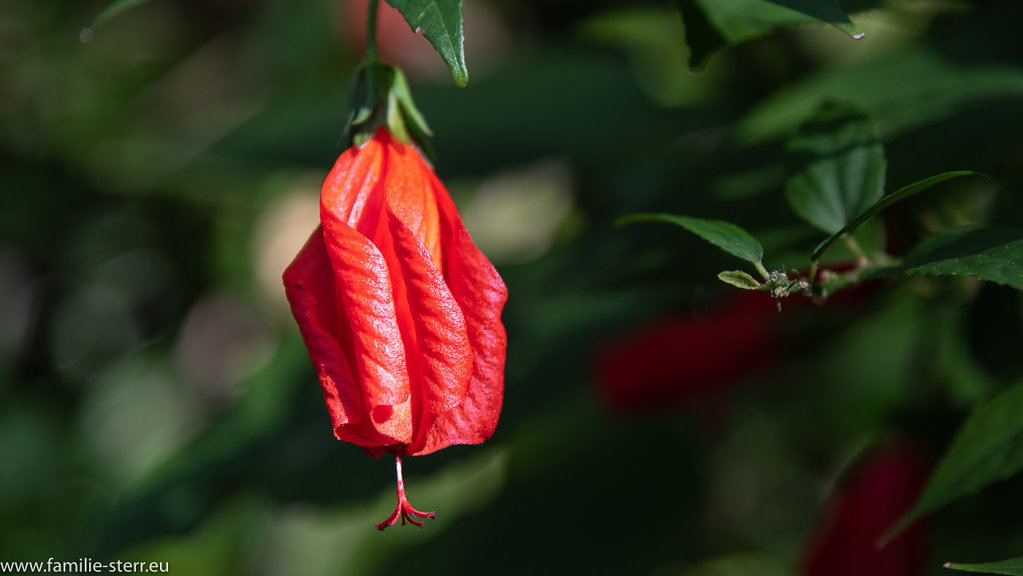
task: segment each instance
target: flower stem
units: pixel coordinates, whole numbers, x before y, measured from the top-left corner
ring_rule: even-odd
[[[860,246],[855,237],[850,234],[843,234],[842,239],[852,254],[859,260],[859,264],[861,267],[869,263],[869,259],[866,254]]]
[[[436,512],[422,512],[415,509],[410,505],[406,497],[402,473],[401,456],[396,454],[395,459],[397,482],[398,503],[395,509],[387,519],[377,525],[378,530],[382,531],[388,527],[395,525],[400,517],[402,525],[409,523],[418,527],[422,527],[423,523],[416,520],[412,517],[427,518],[436,518]]]
[[[376,60],[378,55],[377,48],[377,26],[378,6],[379,0],[368,0],[367,6],[366,23],[366,41],[365,56],[366,60]]]

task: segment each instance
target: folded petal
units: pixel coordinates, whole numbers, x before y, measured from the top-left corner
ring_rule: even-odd
[[[346,317],[352,333],[352,346],[350,352],[357,375],[358,385],[368,408],[370,419],[377,431],[393,440],[391,444],[407,444],[412,437],[411,394],[404,347],[393,300],[393,292],[387,264],[381,252],[368,238],[351,227],[321,204],[321,215],[326,249],[334,276],[339,314]],[[370,192],[369,203],[375,193]]]
[[[445,282],[440,272],[433,264],[430,253],[408,228],[392,213],[389,222],[396,253],[396,260],[404,287],[404,312],[410,321],[410,337],[405,340],[413,392],[413,418],[414,438],[405,452],[414,454],[423,448],[439,417],[463,403],[472,376],[474,356],[469,343],[466,324],[462,311]]]
[[[482,442],[490,437],[496,427],[503,399],[506,336],[500,315],[507,297],[507,290],[502,280],[490,262],[476,247],[464,226],[454,204],[440,180],[431,171],[429,177],[440,213],[441,243],[444,277],[451,292],[465,318],[469,345],[473,352],[473,372],[465,398],[461,404],[441,415],[430,432],[421,454],[426,454],[453,444],[469,444]]]
[[[388,141],[387,167],[382,188],[386,191],[386,203],[389,210],[411,233],[426,249],[435,267],[441,269],[442,265],[440,236],[439,213],[435,192],[431,180],[432,170],[414,148],[397,143],[386,131],[380,135]]]
[[[374,138],[361,147],[352,147],[345,151],[338,159],[325,180],[321,190],[321,212],[329,213],[333,218],[349,225],[368,237],[373,236],[377,218],[386,199],[384,194],[379,193],[381,181],[384,173],[387,148],[386,143]],[[373,217],[363,218],[364,213],[370,213]]]
[[[303,248],[284,273],[285,292],[318,375],[327,408],[337,437],[342,440],[365,446],[376,445],[388,440],[367,423],[366,410],[339,337],[350,333],[344,316],[337,313],[334,279],[323,238],[322,228],[317,227]]]

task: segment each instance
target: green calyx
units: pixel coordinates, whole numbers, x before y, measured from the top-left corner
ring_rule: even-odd
[[[432,133],[424,118],[415,105],[405,77],[401,70],[372,57],[366,59],[356,71],[351,96],[351,108],[342,140],[345,146],[361,145],[368,141],[379,128],[385,127],[397,138],[406,143],[416,145],[431,158],[433,153],[429,140]]]

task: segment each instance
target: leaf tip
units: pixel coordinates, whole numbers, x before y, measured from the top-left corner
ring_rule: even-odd
[[[909,527],[918,517],[916,510],[912,510],[904,516],[895,524],[890,528],[876,541],[875,546],[877,550],[884,548]]]
[[[450,67],[451,76],[457,87],[465,87],[469,81],[468,72],[464,65],[459,65]]]
[[[655,218],[653,215],[644,213],[636,213],[618,217],[614,221],[614,227],[620,227],[637,222],[654,220]]]

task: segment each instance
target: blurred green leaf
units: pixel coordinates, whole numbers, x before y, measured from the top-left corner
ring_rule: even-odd
[[[426,37],[445,61],[455,83],[463,87],[468,81],[468,72],[465,64],[462,7],[462,0],[385,0],[392,6],[400,11],[413,30],[422,29]]]
[[[1023,411],[1023,382],[1020,382],[974,411],[968,419],[947,451],[915,505],[886,535],[886,539],[892,538],[922,516],[935,511],[953,501],[976,492],[990,484],[1013,476],[1023,469],[1023,420],[1019,416]]]
[[[679,42],[678,17],[677,7],[666,5],[637,5],[599,12],[585,20],[578,29],[583,37],[623,49],[629,55],[630,65],[636,77],[636,84],[660,106],[669,107],[705,105],[720,97],[717,92],[720,73],[690,74],[683,72],[690,61],[696,59],[684,43]]]
[[[897,291],[875,304],[868,312],[861,312],[856,320],[827,338],[827,344],[812,361],[815,369],[801,377],[828,382],[828,390],[814,396],[808,408],[816,423],[813,432],[818,440],[831,437],[830,442],[860,438],[887,425],[911,396],[916,376],[920,373],[919,340],[927,327],[922,320],[927,310],[922,301],[907,291]],[[833,406],[842,406],[841,410],[834,410]]]
[[[970,348],[969,333],[967,322],[969,317],[963,315],[958,307],[949,307],[934,310],[927,320],[934,323],[928,328],[928,334],[935,339],[934,357],[937,362],[930,368],[936,378],[945,383],[945,390],[951,402],[958,407],[971,408],[987,397],[994,386],[991,376],[977,362]]]
[[[973,564],[951,563],[947,563],[943,566],[946,568],[968,572],[996,574],[1015,576],[1023,576],[1023,557],[1019,557],[1003,561]]]
[[[697,71],[703,69],[713,54],[728,45],[729,41],[716,28],[709,20],[706,13],[697,0],[678,0],[677,4],[683,20],[686,42],[690,50],[689,65],[690,70]]]
[[[869,258],[883,256],[886,250],[887,233],[882,221],[877,220],[869,220],[854,230],[848,235],[854,241],[850,243],[842,242],[833,243],[821,253],[819,262],[831,264],[855,261],[865,255]],[[801,257],[805,258],[805,249]]]
[[[366,558],[389,558],[428,539],[434,541],[448,531],[456,530],[460,520],[489,505],[499,496],[507,479],[507,452],[499,448],[482,451],[427,475],[414,474],[405,477],[410,499],[422,503],[423,509],[438,510],[438,518],[430,521],[422,531],[391,529],[383,539],[372,527],[393,510],[396,500],[393,485],[379,487],[379,495],[360,503],[319,508],[304,503],[291,507],[267,532],[265,544],[273,553],[267,555],[267,573],[300,576],[320,576],[330,574],[381,574],[380,561],[372,562],[374,569],[366,565]]]
[[[730,271],[723,271],[718,274],[718,278],[725,283],[741,289],[750,290],[756,290],[760,288],[760,284],[749,274],[740,270],[734,270]]]
[[[693,567],[681,572],[684,576],[782,576],[787,573],[785,569],[776,558],[761,552],[738,552],[706,560]]]
[[[769,2],[812,17],[818,20],[832,25],[854,38],[862,38],[865,34],[858,29],[841,7],[838,0],[768,0]]]
[[[763,249],[759,241],[743,229],[733,224],[719,220],[703,219],[665,214],[645,213],[647,214],[634,214],[618,219],[616,223],[620,225],[642,221],[661,221],[679,225],[732,255],[754,264],[760,263],[763,257]]]
[[[188,533],[180,535],[169,535],[151,540],[120,553],[127,561],[142,562],[147,566],[154,561],[158,561],[157,569],[168,568],[165,572],[191,574],[224,575],[238,574],[237,566],[244,561],[247,542],[263,537],[279,519],[274,517],[266,502],[248,495],[233,497],[224,501]]]
[[[768,34],[778,27],[822,22],[830,24],[855,38],[861,38],[863,34],[840,7],[837,0],[733,0],[726,2],[711,0],[679,0],[678,5],[683,18],[687,42],[691,51],[690,65],[692,69],[701,69],[713,53],[726,46],[733,45]]]
[[[773,94],[761,100],[740,121],[735,129],[737,141],[749,144],[785,137],[803,121],[807,110],[829,99],[840,99],[866,111],[878,124],[886,141],[896,136],[1001,101],[1010,102],[1017,106],[1023,95],[1023,69],[997,61],[986,62],[981,66],[965,63],[931,47],[910,45],[898,50],[883,52],[874,57],[846,65],[825,68],[798,81],[784,85]],[[992,131],[998,132],[1014,126],[1014,118],[999,115],[995,124],[975,127],[990,140]],[[937,144],[947,149],[949,139]]]
[[[1023,290],[1023,230],[994,226],[962,228],[946,231],[927,238],[912,250],[901,265],[870,271],[869,276],[889,276],[897,274],[965,275]]]
[[[930,188],[939,183],[954,178],[969,175],[983,175],[977,172],[969,171],[950,171],[927,178],[904,187],[884,197],[862,213],[846,226],[823,241],[816,247],[812,255],[811,260],[817,260],[831,244],[841,236],[854,230],[871,218],[890,206],[898,202]]]
[[[786,154],[791,168],[786,184],[786,195],[793,210],[806,221],[828,233],[837,233],[880,199],[884,189],[886,163],[877,128],[867,115],[846,105],[831,102],[822,105],[788,142]]]
[[[115,17],[131,8],[148,2],[150,0],[116,0],[111,2],[96,16],[91,25],[93,29],[98,28]]]

